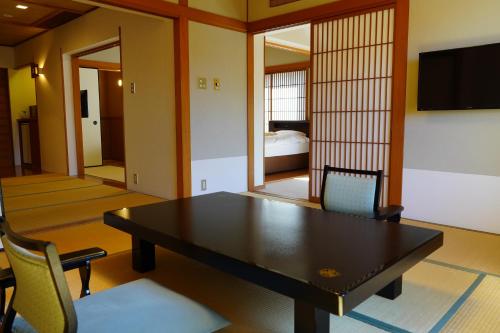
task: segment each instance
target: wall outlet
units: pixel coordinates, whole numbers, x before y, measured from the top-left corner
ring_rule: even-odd
[[[201,179],[201,191],[206,191],[207,189],[207,182],[204,178],[202,181]]]
[[[138,174],[136,173],[134,173],[133,176],[133,183],[137,185],[139,182]]]

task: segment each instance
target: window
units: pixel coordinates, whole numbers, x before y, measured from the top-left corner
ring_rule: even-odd
[[[308,70],[298,70],[294,71],[282,72],[266,74],[265,79],[265,117],[266,131],[269,131],[269,120],[290,120],[292,121],[307,120],[307,82]]]

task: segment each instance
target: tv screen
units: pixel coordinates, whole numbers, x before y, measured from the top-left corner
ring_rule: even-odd
[[[419,70],[418,110],[422,111],[435,110],[495,109],[500,109],[500,43],[481,46],[424,53],[420,53]]]

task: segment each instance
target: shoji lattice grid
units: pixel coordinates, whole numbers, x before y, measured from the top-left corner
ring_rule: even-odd
[[[265,75],[265,117],[266,131],[268,131],[268,124],[270,120],[290,120],[294,121],[301,120],[306,120],[307,106],[307,70],[297,70],[299,71],[279,72]]]
[[[322,22],[314,23],[312,29],[312,65],[311,78],[312,82],[311,101],[312,118],[311,149],[311,195],[316,198],[320,196],[322,173],[325,164],[343,168],[373,170],[384,170],[384,178],[381,203],[386,205],[388,198],[388,193],[391,127],[393,58],[394,34],[394,9],[390,8],[349,17],[345,17]]]

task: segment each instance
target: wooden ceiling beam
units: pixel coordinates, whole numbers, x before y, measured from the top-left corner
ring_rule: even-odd
[[[161,0],[94,0],[95,3],[118,7],[140,12],[163,17],[175,19],[182,17],[188,18],[188,20],[220,27],[241,32],[247,32],[247,23],[243,21],[212,13],[182,5],[168,2]]]
[[[398,0],[344,0],[322,5],[284,14],[263,19],[251,22],[248,23],[248,32],[255,33],[260,33],[290,26],[308,23],[314,20],[318,20],[345,15],[354,12],[366,11],[384,6],[389,6],[395,4]]]
[[[41,3],[31,0],[22,0],[23,3],[30,4],[36,6],[53,9],[54,10],[61,10],[71,12],[82,15],[93,9],[93,7],[89,5],[86,6],[92,7],[88,10],[82,11],[71,8],[70,8],[63,6],[56,6],[51,4]]]

